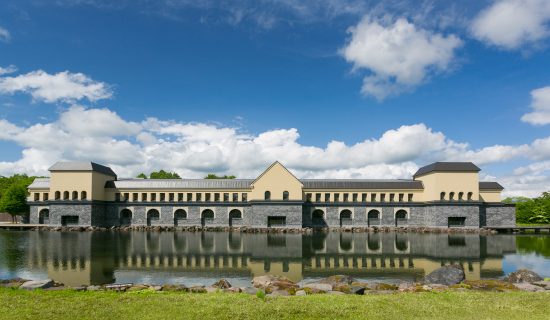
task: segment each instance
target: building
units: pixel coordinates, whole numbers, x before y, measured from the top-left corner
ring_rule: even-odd
[[[278,161],[274,163],[255,179],[180,179],[166,180],[144,179],[118,179],[116,174],[110,168],[91,162],[58,162],[49,169],[51,177],[36,179],[29,187],[30,223],[57,226],[143,226],[147,225],[178,226],[238,226],[261,227],[360,227],[387,226],[434,227],[465,227],[472,228],[515,225],[515,207],[501,202],[502,186],[496,182],[479,182],[479,167],[469,162],[437,162],[420,168],[411,179],[385,180],[341,179],[298,179]]]

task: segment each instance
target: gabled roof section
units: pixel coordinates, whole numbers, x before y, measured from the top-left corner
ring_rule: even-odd
[[[420,168],[413,176],[415,177],[427,174],[433,172],[479,172],[481,169],[471,162],[436,162]]]
[[[497,190],[499,191],[504,190],[504,187],[497,182],[493,182],[483,181],[481,182],[479,182],[479,190]]]
[[[116,175],[112,169],[106,166],[101,165],[93,162],[57,162],[47,170],[51,172],[70,171],[85,171],[98,172],[103,174],[112,176],[116,178]]]
[[[278,161],[276,161],[272,164],[250,184],[251,187],[259,180],[275,167],[278,166],[279,166],[283,169],[291,176],[301,185],[303,186],[303,183],[291,172],[283,165]]]
[[[48,189],[50,186],[50,179],[48,178],[35,178],[31,184],[29,185],[28,189]]]

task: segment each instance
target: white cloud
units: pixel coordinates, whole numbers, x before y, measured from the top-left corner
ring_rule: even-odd
[[[68,71],[61,72],[54,74],[49,74],[42,70],[39,70],[15,76],[8,76],[0,77],[0,93],[5,94],[25,93],[30,94],[35,101],[42,101],[50,103],[59,102],[66,102],[71,103],[79,100],[86,99],[93,102],[98,100],[110,98],[113,95],[110,86],[105,83],[96,81],[81,73],[72,73]]]
[[[6,74],[8,74],[13,73],[17,71],[17,69],[14,65],[10,65],[6,67],[0,67],[0,76]]]
[[[550,35],[550,1],[546,0],[499,0],[494,2],[491,6],[480,12],[474,19],[471,26],[471,31],[474,37],[491,45],[510,50],[517,49],[526,44],[531,45],[535,44]]]
[[[379,137],[366,139],[351,145],[338,141],[330,141],[324,146],[303,145],[299,142],[300,134],[296,128],[270,130],[256,134],[243,134],[239,129],[202,123],[185,123],[148,118],[140,122],[128,121],[109,109],[86,109],[80,106],[74,106],[61,112],[56,121],[25,126],[19,126],[0,118],[0,140],[10,141],[24,148],[21,157],[15,161],[0,162],[0,173],[5,175],[17,172],[46,175],[48,166],[59,160],[91,160],[111,166],[121,177],[134,176],[139,173],[162,169],[174,170],[184,177],[202,177],[208,172],[236,175],[243,178],[255,177],[273,161],[279,160],[301,177],[309,178],[409,178],[420,166],[435,161],[472,161],[480,165],[486,165],[518,159],[526,159],[533,164],[496,178],[506,187],[507,194],[536,194],[550,188],[548,174],[550,158],[550,137],[538,139],[529,144],[517,145],[495,145],[473,150],[468,143],[452,141],[441,132],[434,131],[424,124],[405,125],[385,132]]]
[[[11,36],[10,32],[6,29],[0,26],[0,41],[7,42],[9,42],[11,40]]]
[[[449,70],[454,59],[455,50],[462,45],[462,41],[454,35],[446,35],[419,28],[402,17],[394,21],[392,18],[374,19],[366,15],[355,27],[350,28],[351,38],[345,47],[341,49],[341,53],[347,61],[353,64],[354,70],[367,69],[368,75],[364,77],[362,91],[366,95],[373,96],[380,100],[407,90],[411,90],[425,81],[433,74]]]
[[[550,86],[541,88],[531,91],[531,95],[532,101],[530,106],[533,110],[533,111],[522,116],[521,120],[528,123],[535,125],[543,125],[550,124]]]

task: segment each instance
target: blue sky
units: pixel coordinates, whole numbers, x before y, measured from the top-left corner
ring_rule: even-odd
[[[482,166],[484,179],[500,180],[510,195],[535,195],[550,188],[550,136],[547,129],[550,122],[550,5],[547,0],[449,1],[353,1],[334,0],[312,1],[208,1],[131,1],[71,0],[5,0],[0,9],[0,174],[19,172],[46,174],[47,167],[57,160],[93,160],[113,166],[120,175],[132,176],[137,172],[162,168],[174,170],[187,177],[203,176],[206,172],[230,173],[245,177],[254,176],[273,160],[279,160],[303,177],[372,177],[406,178],[419,167],[431,161],[472,161]]]

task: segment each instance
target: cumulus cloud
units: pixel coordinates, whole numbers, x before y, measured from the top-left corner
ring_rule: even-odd
[[[17,71],[17,69],[14,65],[10,65],[6,67],[0,67],[0,76],[6,74],[8,74],[13,73]]]
[[[435,161],[472,161],[482,166],[521,158],[533,162],[531,167],[519,168],[514,172],[498,178],[510,194],[519,193],[538,193],[548,186],[547,172],[550,167],[550,137],[538,139],[529,144],[519,145],[495,145],[473,150],[468,143],[454,141],[441,132],[435,131],[423,124],[404,125],[384,132],[381,136],[369,138],[351,145],[340,141],[329,141],[323,146],[304,145],[299,142],[300,134],[296,128],[270,130],[256,134],[243,133],[237,128],[201,123],[188,123],[150,118],[137,122],[128,121],[112,110],[74,106],[61,112],[58,119],[51,122],[20,126],[3,119],[0,120],[0,140],[10,141],[22,147],[21,158],[15,161],[0,162],[0,173],[5,175],[17,172],[46,175],[48,166],[59,160],[91,160],[111,166],[122,177],[132,177],[139,173],[162,169],[174,170],[184,177],[201,177],[208,173],[234,174],[243,178],[253,178],[275,160],[281,161],[298,176],[304,178],[410,178],[419,166]]]
[[[471,31],[474,37],[483,42],[508,50],[517,49],[525,45],[533,45],[550,35],[550,1],[546,0],[497,0],[490,6],[478,14],[474,19],[471,25]]]
[[[535,125],[543,125],[550,124],[550,86],[541,88],[531,91],[531,95],[532,101],[530,106],[533,110],[533,111],[522,116],[521,120],[528,123]]]
[[[96,81],[81,73],[73,73],[65,71],[54,74],[50,74],[42,70],[39,70],[14,76],[6,76],[0,77],[0,94],[7,94],[23,93],[30,94],[35,101],[40,101],[49,103],[60,102],[65,102],[69,103],[85,99],[94,102],[98,100],[110,98],[112,95],[111,87],[105,83]],[[10,68],[2,69],[3,74],[15,72],[14,67]]]
[[[6,29],[0,26],[0,41],[7,42],[9,42],[11,40],[11,36],[10,32]]]
[[[380,100],[403,91],[410,90],[424,82],[433,74],[449,70],[454,59],[456,49],[462,46],[463,41],[454,35],[445,35],[428,30],[419,28],[404,18],[394,19],[386,17],[382,19],[375,19],[366,15],[358,24],[348,30],[351,35],[351,39],[341,51],[344,58],[353,65],[354,70],[366,69],[367,73],[363,80],[362,93],[369,96],[373,96]]]

